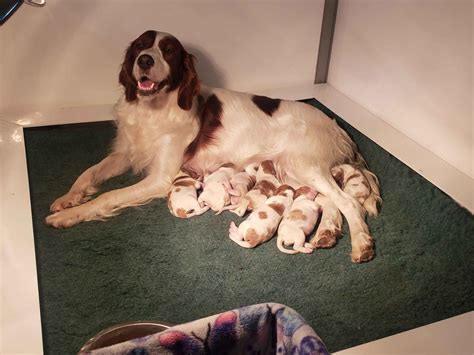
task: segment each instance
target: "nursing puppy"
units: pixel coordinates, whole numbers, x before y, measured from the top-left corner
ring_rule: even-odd
[[[282,218],[290,208],[293,201],[294,191],[289,185],[281,185],[275,192],[275,196],[268,198],[263,205],[253,210],[249,217],[237,227],[234,222],[231,222],[229,230],[229,238],[239,245],[245,248],[253,248],[260,244],[264,243],[272,238]]]
[[[319,214],[319,206],[314,202],[317,192],[309,187],[301,187],[296,190],[293,203],[289,211],[284,217],[278,229],[277,248],[285,254],[308,253],[313,252],[314,247],[311,243],[306,243],[306,236],[310,234],[315,227]],[[293,245],[293,250],[287,249],[283,246],[290,246]]]
[[[267,160],[261,163],[257,170],[255,178],[256,182],[253,188],[245,194],[245,196],[237,206],[233,206],[232,212],[240,216],[243,216],[247,210],[253,210],[262,206],[269,197],[273,196],[278,187],[282,184],[280,182],[275,175],[277,175],[273,161]],[[249,172],[251,169],[247,169]]]
[[[364,206],[364,207],[370,215],[377,215],[377,204],[381,202],[379,190],[377,184],[371,182],[373,181],[378,182],[376,176],[365,169],[360,169],[348,164],[343,164],[332,168],[331,172],[334,178],[343,191],[358,200],[360,204]]]
[[[200,205],[197,198],[197,190],[201,188],[201,183],[182,171],[181,170],[173,181],[171,188],[168,194],[168,207],[171,214],[179,218],[188,218],[199,215],[207,211],[209,207]]]
[[[199,203],[210,207],[214,211],[219,212],[230,203],[230,194],[238,195],[238,191],[232,189],[231,183],[231,179],[235,174],[236,170],[232,164],[225,164],[212,173],[204,177],[203,186],[203,190],[198,199]]]
[[[248,201],[244,200],[247,193],[254,187],[256,180],[256,174],[260,165],[255,163],[250,165],[246,167],[244,171],[237,173],[232,177],[230,182],[231,184],[232,190],[237,192],[235,194],[230,196],[230,204],[222,209],[222,211],[227,210],[238,215],[238,216],[242,217],[245,213],[247,209]]]

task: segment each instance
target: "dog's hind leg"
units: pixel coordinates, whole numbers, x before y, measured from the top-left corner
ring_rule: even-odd
[[[352,251],[351,256],[353,262],[359,263],[371,260],[374,256],[374,243],[372,238],[369,234],[369,230],[365,220],[366,211],[362,205],[353,197],[341,190],[332,176],[328,168],[326,172],[315,166],[305,170],[303,178],[303,182],[314,188],[333,202],[347,219],[351,236]]]
[[[342,223],[342,218],[341,214],[335,205],[326,197],[320,194],[316,198],[315,202],[320,206],[322,213],[320,223],[315,234],[310,242],[314,248],[329,248],[335,245],[339,236],[340,236]]]

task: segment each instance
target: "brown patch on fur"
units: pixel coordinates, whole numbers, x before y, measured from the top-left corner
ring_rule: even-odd
[[[177,192],[181,191],[181,188],[177,187],[175,190],[175,192]]]
[[[261,167],[262,167],[264,173],[274,175],[272,176],[276,176],[276,171],[273,162],[270,160],[266,160],[261,163]]]
[[[252,176],[249,176],[249,181],[247,185],[247,190],[249,191],[253,188],[254,184],[255,186],[256,178]]]
[[[288,219],[295,221],[298,220],[306,221],[307,217],[303,212],[302,210],[296,209],[294,210],[292,210],[288,215]]]
[[[187,216],[186,210],[182,208],[178,208],[180,209],[177,209],[176,214],[177,212],[178,217],[182,218],[186,218]]]
[[[370,187],[367,181],[363,180],[361,182],[370,192]]]
[[[342,169],[337,169],[337,171],[333,176],[334,179],[340,188],[342,189],[344,184],[344,175]]]
[[[253,103],[261,110],[267,114],[267,115],[272,116],[274,112],[276,112],[281,102],[281,99],[273,99],[265,96],[261,96],[255,95],[252,98]]]
[[[257,246],[260,242],[260,237],[255,230],[256,229],[250,228],[249,228],[246,233],[244,240],[248,242],[249,243],[251,247],[253,247]]]
[[[200,121],[200,128],[198,133],[194,140],[189,145],[186,149],[184,156],[186,161],[192,159],[199,149],[201,149],[213,143],[214,138],[214,134],[216,130],[222,127],[221,118],[223,110],[222,102],[221,102],[214,93],[205,102],[202,113],[199,115]]]
[[[358,178],[362,176],[360,173],[355,173],[351,175],[345,180],[344,186],[348,184],[351,179]]]
[[[186,110],[190,110],[191,109],[194,97],[199,94],[200,85],[196,71],[194,67],[194,56],[186,52],[180,42],[174,36],[167,36],[159,41],[158,45],[162,53],[164,60],[169,64],[170,72],[166,80],[168,85],[167,92],[173,91],[178,88],[178,104],[181,109]]]
[[[311,188],[307,186],[306,186],[298,188],[295,192],[294,196],[294,200],[295,199],[300,196],[308,194],[310,191],[311,193]]]
[[[187,174],[192,178],[196,180],[199,180],[200,176],[201,177],[197,172],[193,170],[188,167],[184,167],[184,165],[181,169],[181,171]]]
[[[173,184],[178,181],[186,179],[188,179],[191,177],[188,175],[184,175],[176,177],[173,181]]]
[[[232,163],[228,162],[220,166],[222,168],[233,168],[236,166]]]
[[[340,230],[330,231],[332,230],[324,230],[321,232],[312,240],[309,242],[312,244],[317,248],[329,248],[334,246],[335,245],[340,234]]]
[[[289,190],[294,192],[294,190],[291,186],[284,184],[283,184],[275,191],[275,195],[285,196],[287,197],[289,196],[287,192]]]
[[[283,215],[285,209],[283,205],[280,203],[270,203],[268,206],[274,210],[277,213],[281,216]]]
[[[258,214],[259,218],[262,219],[267,219],[268,217],[267,213],[264,211],[260,211]]]
[[[127,102],[131,102],[137,100],[137,86],[138,84],[136,79],[133,75],[133,67],[136,59],[139,54],[144,50],[149,48],[153,46],[156,36],[157,32],[149,30],[143,33],[131,43],[126,52],[125,56],[119,76],[119,83],[124,86],[125,90],[125,98]]]
[[[173,186],[182,186],[187,187],[196,185],[194,184],[196,183],[192,180],[181,180],[174,183]]]
[[[276,190],[276,186],[272,183],[266,180],[261,180],[263,181],[259,181],[255,186],[254,189],[257,189],[261,194],[267,196],[265,197],[270,197],[274,195],[274,191]]]

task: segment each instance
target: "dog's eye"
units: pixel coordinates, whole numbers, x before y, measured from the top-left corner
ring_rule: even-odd
[[[174,53],[174,48],[170,46],[169,46],[165,48],[164,53],[166,54],[170,54]]]

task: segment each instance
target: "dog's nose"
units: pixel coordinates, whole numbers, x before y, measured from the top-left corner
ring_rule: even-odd
[[[141,69],[146,70],[150,68],[154,65],[154,61],[152,57],[151,56],[147,54],[142,54],[144,55],[139,56],[137,62],[138,65]]]

